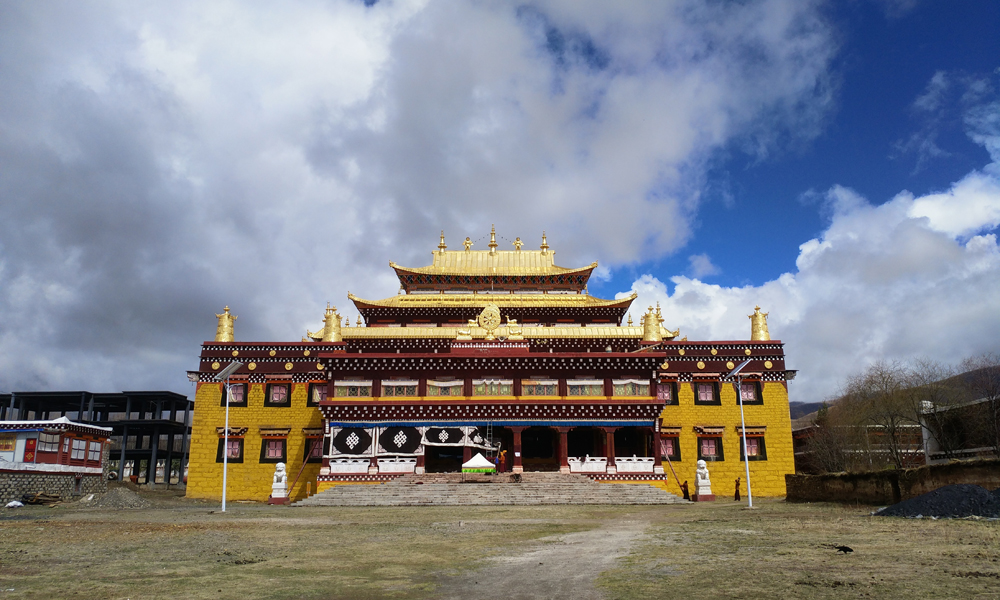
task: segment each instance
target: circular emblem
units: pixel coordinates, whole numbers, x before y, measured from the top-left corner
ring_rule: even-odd
[[[717,355],[717,350],[713,348],[712,350],[711,348],[711,353],[713,356]]]
[[[487,331],[486,339],[494,339],[493,332],[500,326],[501,320],[501,314],[498,306],[491,303],[485,307],[478,317],[478,324]]]
[[[269,355],[273,357],[274,356],[276,355],[276,351],[275,350],[271,350],[269,353]]]
[[[678,352],[678,353],[680,356],[684,356],[685,354],[685,350],[681,349]]]
[[[749,349],[745,349],[744,353],[748,356],[751,355],[751,350]]]
[[[667,370],[669,367],[669,363],[666,361],[660,365],[660,368],[663,370]]]
[[[767,369],[771,369],[773,365],[774,364],[770,361],[766,361],[765,360],[764,365]]]
[[[316,368],[319,370],[323,370],[325,369],[325,365],[321,363],[316,363]]]
[[[250,371],[252,371],[256,369],[256,363],[252,362],[248,364],[247,367]]]
[[[220,367],[221,366],[219,362],[213,362],[212,365],[212,369],[214,370],[218,370]]]
[[[310,350],[305,350],[303,354],[305,355],[303,356],[309,356],[310,354]]]
[[[700,369],[704,369],[705,367],[705,363],[702,361],[698,361],[697,363],[697,367]]]
[[[237,350],[232,351],[232,357],[237,357],[239,355],[239,351]]]
[[[727,370],[728,369],[732,370],[735,366],[733,362],[731,361],[730,361],[726,363]]]
[[[294,366],[292,362],[286,362],[284,366],[285,370],[292,370]]]

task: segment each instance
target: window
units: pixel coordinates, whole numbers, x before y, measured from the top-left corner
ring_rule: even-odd
[[[260,460],[261,463],[270,463],[285,462],[286,458],[286,438],[264,438],[262,442]]]
[[[286,383],[267,384],[264,406],[280,406],[285,407],[290,405],[290,396],[289,392],[290,385]]]
[[[742,382],[741,387],[740,400],[742,404],[762,404],[762,397],[759,382]]]
[[[384,380],[382,383],[382,396],[389,397],[413,397],[417,395],[417,381],[401,380]]]
[[[427,396],[464,396],[464,380],[451,380],[443,381],[427,380]]]
[[[657,400],[666,405],[675,405],[678,403],[676,389],[676,383],[672,382],[660,382],[656,387]]]
[[[90,441],[89,446],[88,460],[100,462],[101,460],[101,456],[102,444],[99,442]]]
[[[53,434],[39,433],[37,452],[50,452],[54,453],[59,451],[59,434]]]
[[[68,454],[70,449],[71,438],[67,437],[66,436],[63,440],[63,448],[62,450],[63,454]]]
[[[334,382],[334,396],[339,398],[342,397],[371,397],[371,393],[372,381],[352,381],[346,380],[344,381],[338,381]]]
[[[71,459],[78,460],[84,460],[86,457],[86,448],[87,444],[86,440],[80,439],[72,439],[72,450]]]
[[[223,463],[223,450],[227,449],[226,456],[228,462],[235,463],[242,463],[243,459],[244,439],[231,437],[228,440],[228,446],[225,445],[226,440],[220,436],[219,440],[217,454],[217,463]]]
[[[672,461],[679,461],[681,458],[679,442],[679,438],[676,436],[666,436],[661,438],[661,456]]]
[[[613,380],[613,388],[615,396],[649,396],[649,388],[650,384],[648,380],[624,379],[626,380]]]
[[[766,460],[766,451],[763,436],[752,436],[748,434],[746,438],[746,455],[750,461]],[[744,458],[743,451],[742,436],[740,442],[741,456],[742,461]]]
[[[473,381],[473,396],[508,396],[513,394],[513,380],[487,379]]]
[[[700,437],[698,440],[698,459],[708,461],[721,461],[724,459],[722,441],[722,437]]]
[[[524,379],[521,383],[521,396],[558,396],[558,381],[554,380],[538,380]]]
[[[324,451],[325,438],[319,437],[309,437],[305,439],[304,458],[305,462],[314,463],[322,462]]]
[[[696,404],[709,405],[721,405],[721,401],[719,397],[718,386],[716,383],[695,383],[695,400]]]
[[[605,396],[603,380],[567,380],[567,394],[570,396]]]
[[[322,383],[309,383],[307,406],[318,406],[320,402],[327,399],[328,389],[328,384],[324,382]]]
[[[230,397],[229,406],[247,406],[247,384],[244,383],[230,384]],[[225,389],[223,386],[220,402],[220,406],[226,406],[226,401]]]

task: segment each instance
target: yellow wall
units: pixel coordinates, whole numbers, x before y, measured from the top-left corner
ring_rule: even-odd
[[[737,429],[740,424],[740,409],[736,402],[735,390],[731,384],[722,384],[720,388],[721,406],[695,405],[693,388],[690,383],[678,383],[678,405],[666,406],[660,415],[663,426],[681,426],[680,440],[681,461],[671,461],[681,482],[687,480],[692,494],[696,491],[695,479],[696,463],[698,459],[697,436],[693,426],[725,426],[722,437],[724,460],[708,463],[713,493],[721,497],[733,497],[736,477],[741,477],[741,494],[746,495],[745,467],[740,458],[741,437]],[[755,496],[784,496],[786,492],[784,475],[795,472],[787,390],[781,382],[764,382],[762,386],[763,404],[744,406],[746,425],[750,427],[766,425],[765,441],[766,461],[749,461],[752,491]],[[670,476],[669,491],[677,494],[678,490],[668,465],[665,460],[663,466],[666,474]]]
[[[286,446],[288,485],[292,483],[302,467],[306,441],[302,428],[322,428],[322,417],[318,408],[306,406],[308,387],[307,383],[293,383],[289,407],[264,407],[265,386],[261,383],[252,383],[249,390],[247,406],[230,406],[229,428],[248,428],[244,440],[244,463],[229,463],[227,500],[250,500],[266,502],[270,494],[275,463],[259,463],[262,440],[259,428],[290,428]],[[222,463],[216,463],[219,440],[217,429],[225,424],[225,407],[221,406],[222,383],[198,383],[195,399],[186,497],[221,500],[222,478]],[[302,499],[306,492],[306,482],[311,482],[314,491],[321,463],[308,463],[289,495],[293,502]]]

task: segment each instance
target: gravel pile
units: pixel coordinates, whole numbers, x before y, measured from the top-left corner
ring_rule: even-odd
[[[150,506],[149,502],[142,498],[136,493],[125,488],[114,488],[101,496],[91,504],[93,506],[102,508],[119,509],[126,509],[145,508]]]
[[[891,516],[916,518],[925,517],[954,518],[973,517],[1000,518],[1000,488],[992,492],[980,486],[969,484],[957,484],[943,487],[917,497],[906,500],[876,512],[876,516]]]

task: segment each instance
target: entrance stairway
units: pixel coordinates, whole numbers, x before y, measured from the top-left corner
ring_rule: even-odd
[[[523,473],[519,484],[510,473],[488,477],[479,476],[474,482],[465,480],[460,473],[413,475],[404,475],[386,484],[363,484],[339,485],[296,503],[295,506],[443,506],[596,504],[613,505],[682,504],[689,503],[675,495],[646,484],[624,484],[598,483],[584,476],[574,474],[544,473]]]

